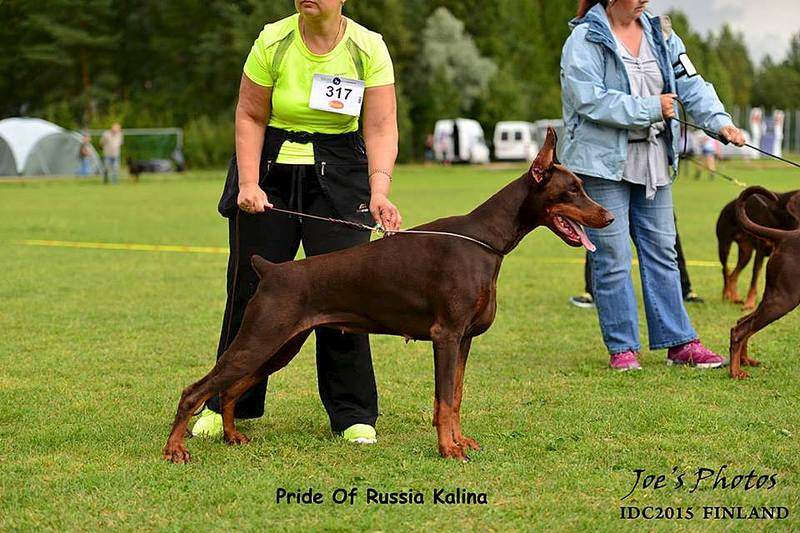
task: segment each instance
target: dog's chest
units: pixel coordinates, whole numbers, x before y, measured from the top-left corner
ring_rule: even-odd
[[[493,322],[496,312],[496,292],[494,286],[481,291],[475,301],[474,306],[474,313],[473,322],[470,329],[472,335],[479,335],[487,331]]]

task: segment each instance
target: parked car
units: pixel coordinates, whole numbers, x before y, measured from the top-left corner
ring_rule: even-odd
[[[539,144],[535,139],[535,127],[533,123],[521,121],[501,121],[496,124],[493,137],[494,153],[495,159],[500,160],[533,161],[539,150]]]
[[[434,153],[437,161],[463,163],[481,164],[490,162],[490,151],[487,145],[482,127],[477,121],[470,119],[458,118],[437,121],[434,130]]]

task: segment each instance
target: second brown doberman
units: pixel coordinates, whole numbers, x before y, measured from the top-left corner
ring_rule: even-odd
[[[723,284],[723,299],[736,303],[742,303],[745,310],[752,310],[756,306],[758,278],[764,261],[773,251],[770,243],[751,234],[739,223],[736,212],[736,198],[723,207],[717,220],[716,229],[719,257],[722,266]],[[776,193],[777,200],[766,198],[761,195],[748,197],[746,209],[750,219],[758,225],[786,229],[796,229],[799,223],[786,211],[786,205],[797,190],[784,193]],[[755,257],[749,290],[744,301],[739,296],[737,285],[739,275],[749,262],[755,251]],[[729,270],[727,262],[734,241],[738,246],[738,259],[733,271]]]
[[[778,195],[761,187],[750,187],[742,193],[736,204],[737,217],[740,224],[754,235],[770,243],[772,252],[766,268],[766,280],[763,298],[755,311],[739,320],[731,330],[730,345],[730,373],[733,378],[740,379],[749,376],[740,366],[756,366],[760,363],[748,356],[747,343],[753,335],[771,323],[779,319],[800,305],[800,229],[789,230],[764,226],[753,222],[748,215],[748,200],[756,196],[762,196],[771,201],[778,201]],[[793,195],[786,205],[787,212],[800,221],[800,192]]]
[[[229,444],[247,443],[249,439],[235,429],[234,408],[237,398],[256,382],[284,367],[295,356],[314,327],[325,326],[345,331],[396,335],[415,340],[433,341],[435,391],[433,423],[437,431],[439,453],[444,457],[466,460],[468,449],[479,449],[476,441],[462,434],[460,409],[463,396],[463,379],[472,339],[488,330],[496,315],[496,281],[505,255],[512,251],[527,233],[539,226],[546,226],[568,244],[595,249],[581,226],[604,227],[613,221],[613,215],[586,195],[580,179],[557,162],[555,130],[548,129],[546,142],[529,170],[467,215],[448,217],[420,226],[415,230],[461,234],[475,240],[471,241],[449,235],[398,234],[352,248],[288,263],[273,264],[255,255],[251,262],[261,277],[256,293],[247,305],[241,329],[230,346],[204,378],[184,389],[163,455],[166,460],[182,464],[191,458],[183,440],[190,417],[213,395],[220,394],[225,442]]]

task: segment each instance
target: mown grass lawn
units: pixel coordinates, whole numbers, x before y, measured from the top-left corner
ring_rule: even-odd
[[[800,411],[798,405],[800,314],[790,315],[755,338],[752,353],[764,362],[747,381],[733,382],[724,371],[701,372],[664,366],[664,352],[645,352],[643,372],[621,375],[609,371],[594,312],[569,307],[566,298],[582,290],[582,253],[565,245],[545,229],[538,230],[505,260],[499,283],[499,311],[493,328],[474,342],[466,379],[463,428],[484,446],[468,465],[439,459],[431,421],[433,388],[431,345],[373,336],[373,350],[380,395],[379,445],[359,449],[332,438],[317,394],[312,341],[287,369],[271,378],[267,417],[240,425],[253,443],[232,450],[220,442],[189,440],[195,461],[187,466],[166,465],[160,456],[181,388],[202,376],[212,365],[224,303],[226,254],[83,249],[23,244],[25,240],[183,245],[226,247],[227,228],[215,210],[223,174],[193,173],[181,178],[145,175],[140,183],[108,187],[95,182],[41,181],[0,185],[0,530],[17,529],[328,530],[579,530],[772,527],[797,530],[800,510]],[[709,346],[726,352],[728,332],[741,310],[720,302],[721,284],[713,225],[720,208],[740,191],[726,181],[680,179],[675,188],[679,225],[695,288],[708,302],[689,309],[697,329]],[[518,170],[406,167],[398,170],[393,195],[408,225],[467,211],[519,174]],[[726,474],[777,474],[777,485],[770,490],[712,489],[709,482],[689,494],[697,468],[719,469],[728,464]],[[770,163],[727,163],[722,169],[747,182],[781,190],[799,187],[798,173]],[[782,522],[701,521],[703,506],[788,506],[790,517]],[[620,505],[693,507],[694,520],[620,521]],[[669,477],[686,471],[686,487],[642,490],[622,502],[639,468]],[[366,503],[366,489],[424,493],[423,505],[379,505]],[[433,489],[486,492],[488,505],[434,505]],[[276,489],[314,489],[325,494],[323,505],[276,505]],[[355,506],[331,504],[333,489],[358,487]]]

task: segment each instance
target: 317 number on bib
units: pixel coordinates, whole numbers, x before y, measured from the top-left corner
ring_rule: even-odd
[[[365,85],[363,81],[321,74],[314,74],[312,88],[309,103],[310,108],[329,112],[354,116],[360,116],[365,89]]]

